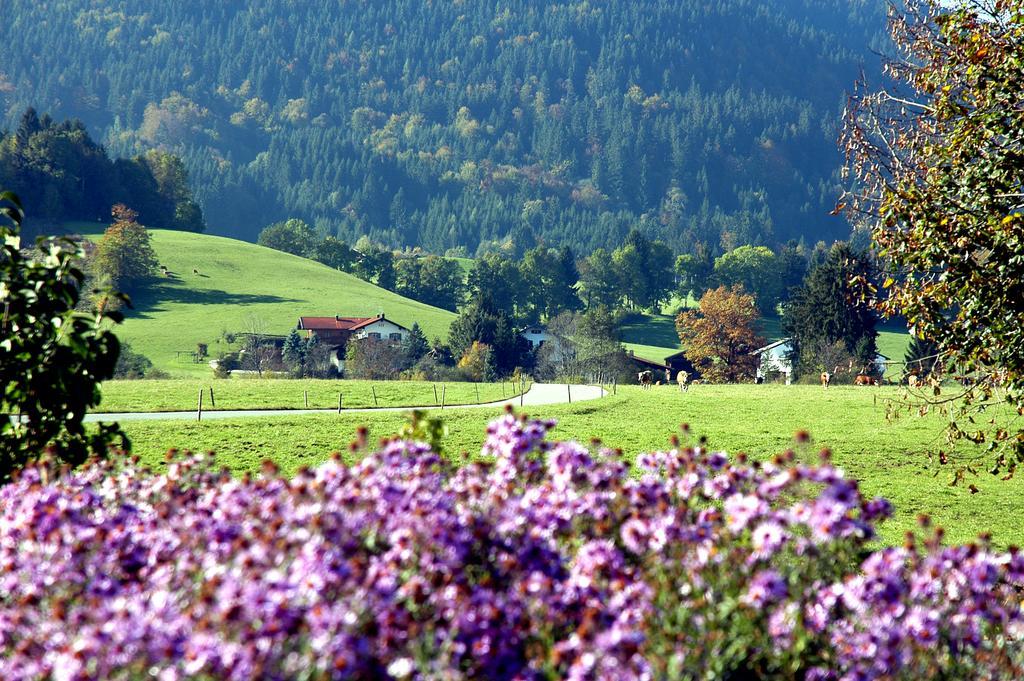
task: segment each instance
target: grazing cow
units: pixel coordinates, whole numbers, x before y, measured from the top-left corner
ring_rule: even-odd
[[[860,373],[855,378],[854,384],[858,386],[870,386],[877,385],[878,381],[868,374]]]
[[[644,389],[648,389],[652,386],[653,382],[653,371],[650,370],[646,370],[638,373],[638,381]]]
[[[832,376],[832,374],[826,371],[820,374],[820,381],[824,389],[826,389],[829,387]]]
[[[198,269],[196,268],[194,268],[193,271],[194,274],[198,275],[199,273]]]
[[[680,371],[677,375],[676,380],[681,392],[685,392],[688,391],[689,383],[689,375],[687,371]]]

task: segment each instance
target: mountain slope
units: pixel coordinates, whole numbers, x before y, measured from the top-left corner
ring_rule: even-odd
[[[144,293],[137,296],[124,324],[116,332],[160,368],[175,374],[210,373],[207,364],[193,364],[184,354],[194,352],[198,343],[207,343],[212,356],[228,348],[222,334],[244,332],[249,318],[254,317],[264,321],[267,333],[284,335],[297,324],[298,316],[315,315],[372,316],[382,312],[398,323],[409,326],[418,321],[428,338],[447,337],[448,327],[456,315],[402,297],[354,277],[306,259],[248,243],[221,237],[154,229],[151,240],[160,262],[172,273],[167,277],[161,276]]]
[[[435,252],[511,239],[520,251],[540,238],[586,252],[598,246],[615,246],[636,223],[682,252],[702,240],[714,249],[739,244],[844,237],[846,223],[826,215],[835,203],[839,157],[835,143],[840,107],[862,66],[873,76],[886,4],[881,0],[566,0],[487,3],[336,0],[154,3],[149,0],[7,0],[0,35],[7,49],[0,79],[0,105],[10,126],[29,103],[60,116],[80,116],[117,155],[152,147],[170,148],[184,155],[209,222],[231,235],[253,240],[260,227],[283,216],[299,216],[350,241],[365,233],[395,246],[419,245]]]

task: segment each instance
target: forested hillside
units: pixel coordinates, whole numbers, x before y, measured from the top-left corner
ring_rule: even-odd
[[[13,130],[26,106],[81,119],[113,154],[130,157],[155,147],[182,154],[212,231],[254,240],[261,226],[286,217],[302,217],[322,231],[351,241],[365,233],[391,246],[418,245],[438,253],[460,246],[470,254],[500,245],[520,253],[541,238],[550,243],[568,243],[580,252],[616,245],[637,225],[678,251],[692,251],[699,241],[716,252],[738,245],[844,237],[847,224],[826,215],[835,203],[839,158],[835,143],[843,95],[863,67],[872,74],[885,16],[882,0],[655,0],[467,2],[292,0],[154,3],[147,0],[7,0],[0,31],[6,53],[0,65],[0,112]]]

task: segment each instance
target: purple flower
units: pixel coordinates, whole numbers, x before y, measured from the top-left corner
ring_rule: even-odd
[[[630,551],[635,554],[640,554],[646,552],[648,538],[650,534],[650,528],[647,523],[637,518],[633,518],[628,520],[621,526],[620,537],[624,546]]]
[[[724,507],[729,529],[735,533],[743,531],[753,519],[767,512],[769,507],[766,502],[753,495],[734,494],[725,500]]]
[[[742,600],[746,604],[756,608],[762,608],[767,605],[777,603],[788,596],[788,587],[784,578],[775,570],[770,570],[759,571],[753,578]]]
[[[911,677],[921,669],[991,678],[1010,677],[998,660],[1015,658],[1024,626],[1017,589],[1024,580],[1024,555],[994,553],[979,547],[880,548],[858,565],[843,558],[867,552],[874,524],[892,511],[885,500],[863,501],[858,486],[835,468],[730,463],[723,454],[684,449],[646,455],[637,478],[620,458],[575,444],[548,442],[552,422],[520,420],[510,415],[491,423],[482,452],[493,464],[473,464],[452,472],[426,444],[395,440],[348,468],[336,459],[287,479],[272,472],[242,479],[222,475],[210,457],[177,458],[160,474],[127,462],[91,464],[74,472],[32,466],[0,491],[0,678],[114,678],[145,673],[161,678],[415,677],[648,679],[663,675],[665,660],[684,678],[705,674],[708,655],[719,655],[723,641],[746,646],[739,654],[769,669],[808,669],[807,679]],[[749,610],[739,637],[720,616],[721,604],[737,595]],[[984,644],[987,655],[970,654]]]
[[[768,559],[778,551],[788,539],[788,534],[778,522],[768,521],[757,526],[751,534],[751,541],[754,551],[752,558],[760,560]]]

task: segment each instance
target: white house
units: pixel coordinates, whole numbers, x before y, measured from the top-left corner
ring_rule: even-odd
[[[380,340],[385,340],[397,343],[404,342],[411,330],[388,319],[382,314],[375,318],[371,318],[352,327],[354,337],[358,339],[370,338]]]
[[[760,363],[756,375],[758,379],[764,380],[769,373],[777,372],[783,375],[787,385],[791,384],[793,367],[789,357],[792,350],[792,345],[789,338],[784,338],[752,352],[751,354],[760,356]],[[876,354],[874,371],[880,375],[884,375],[888,366],[889,358],[881,354]]]
[[[889,366],[891,359],[883,354],[877,353],[875,359],[875,371],[880,376],[885,376]]]
[[[547,342],[551,341],[554,337],[547,333],[546,328],[541,325],[532,325],[521,330],[520,335],[529,343],[531,350],[537,351]]]
[[[760,362],[756,374],[758,380],[763,382],[769,373],[779,372],[785,377],[785,382],[788,386],[792,380],[792,374],[793,368],[789,356],[792,351],[792,345],[789,338],[774,342],[751,353],[760,357]]]

